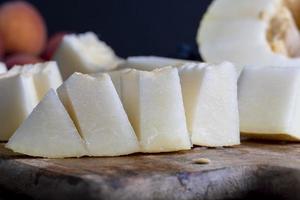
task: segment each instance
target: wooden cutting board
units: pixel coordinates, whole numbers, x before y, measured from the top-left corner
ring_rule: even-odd
[[[0,186],[6,197],[13,194],[26,199],[107,199],[115,200],[152,199],[235,199],[261,197],[275,197],[272,199],[300,199],[300,144],[244,142],[241,146],[230,148],[211,148],[197,147],[192,150],[174,153],[152,154],[137,154],[129,156],[106,158],[54,159],[48,159],[34,158],[15,154],[4,148],[2,143],[0,149]],[[211,160],[210,164],[203,165],[194,163],[192,159],[207,158]]]

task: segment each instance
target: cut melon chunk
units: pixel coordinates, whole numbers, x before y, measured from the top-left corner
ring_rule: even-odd
[[[33,76],[34,81],[36,90],[37,91],[38,99],[41,100],[47,92],[51,89],[52,89],[56,90],[62,83],[62,78],[59,71],[58,67],[56,63],[57,62],[50,62],[41,63],[33,64],[29,64],[21,66],[15,66],[9,70],[11,71],[9,72],[17,72],[23,74],[27,76]]]
[[[59,47],[54,55],[54,60],[57,61],[60,67],[63,78],[66,79],[75,72],[92,73],[110,70],[115,68],[121,61],[121,59],[117,57],[112,49],[106,44],[98,39],[98,38],[95,34],[91,32],[86,33],[77,35],[73,34],[65,35]]]
[[[0,75],[0,100],[1,98],[0,107],[0,119],[1,123],[0,130],[0,141],[7,141],[16,130],[26,117],[30,114],[33,109],[38,103],[39,100],[36,93],[33,77],[29,76],[21,75],[15,72],[8,72]]]
[[[33,109],[44,96],[51,88],[56,89],[62,82],[62,80],[57,66],[55,62],[47,62],[45,63],[40,63],[32,65],[31,64],[20,66],[15,66],[6,73],[0,75],[0,97],[1,101],[0,106],[0,120],[4,124],[0,126],[0,140],[8,140],[13,133],[23,121],[29,115]]]
[[[9,140],[6,147],[16,152],[28,155],[51,158],[78,157],[82,156],[86,154],[86,150],[83,142],[67,112],[54,91],[50,90],[43,100],[40,102],[30,115],[17,130]]]
[[[192,64],[186,64],[179,68],[184,103],[187,119],[188,129],[191,135],[192,144],[212,147],[223,146],[230,146],[240,144],[239,121],[237,94],[237,75],[236,68],[230,63],[225,62],[218,65]]]
[[[287,67],[285,68],[276,67],[260,68],[254,67],[252,68],[245,68],[239,81],[239,101],[240,123],[240,129],[243,134],[244,135],[255,138],[282,140],[300,140],[300,94],[299,90],[300,82],[300,68]]]
[[[0,74],[5,73],[7,72],[7,68],[5,64],[1,62],[0,63]]]
[[[139,151],[139,146],[137,138],[131,125],[116,91],[108,74],[99,74],[97,78],[91,76],[78,73],[75,73],[57,90],[63,103],[69,112],[77,127],[80,133],[86,142],[89,153],[92,156],[113,156],[130,154]]]
[[[143,152],[164,152],[190,149],[191,145],[186,125],[186,120],[181,91],[180,83],[177,68],[165,67],[151,72],[139,71],[133,69],[126,73],[122,74],[122,98],[124,107],[140,141],[141,147]]]

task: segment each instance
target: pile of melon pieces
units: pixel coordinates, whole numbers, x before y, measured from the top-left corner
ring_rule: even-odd
[[[7,141],[6,147],[16,152],[33,156],[52,158],[79,157],[84,156],[113,156],[126,155],[138,152],[150,153],[169,152],[191,149],[193,145],[213,147],[240,145],[240,134],[253,138],[257,138],[296,141],[300,139],[300,105],[298,88],[300,84],[300,68],[294,67],[238,67],[229,62],[224,62],[217,64],[200,63],[182,60],[149,56],[130,57],[121,61],[110,52],[108,48],[94,38],[92,44],[98,46],[87,51],[81,51],[91,45],[85,41],[79,41],[82,36],[74,44],[74,40],[64,40],[56,54],[55,59],[59,65],[55,61],[30,65],[16,66],[5,72],[5,66],[0,78],[0,118],[2,123],[0,127],[0,140]],[[108,63],[119,63],[114,71],[109,67],[103,72],[93,73],[96,68],[91,68],[91,62],[99,67],[103,60]],[[91,56],[108,51],[108,59]],[[72,69],[66,70],[70,63],[74,64]],[[59,70],[66,79],[63,83]],[[77,72],[70,74],[71,71],[88,72],[84,74]],[[87,37],[96,37],[88,32]]]
[[[145,71],[133,69],[126,69],[104,73],[87,74],[77,73],[72,74],[57,90],[51,89],[22,124],[9,139],[6,147],[23,154],[52,158],[91,156],[112,156],[125,155],[138,152],[154,153],[159,152],[169,152],[190,149],[193,144],[212,147],[236,145],[240,143],[239,122],[237,96],[237,80],[238,70],[230,63],[222,63],[218,65],[187,63],[177,68],[169,66],[156,69],[152,71]]]
[[[127,68],[105,73],[84,74],[75,72],[60,85],[61,79],[52,77],[57,76],[57,66],[55,62],[44,63],[19,67],[15,67],[4,74],[0,75],[0,81],[7,82],[16,82],[12,79],[33,78],[33,87],[25,86],[16,93],[23,94],[31,90],[35,97],[40,86],[42,92],[48,91],[31,113],[33,105],[21,104],[19,101],[8,103],[0,109],[9,109],[10,105],[21,105],[22,109],[26,108],[30,114],[12,135],[1,135],[2,140],[9,140],[6,146],[16,152],[33,156],[52,158],[59,158],[89,156],[113,156],[126,155],[138,152],[152,153],[177,151],[190,149],[194,145],[213,147],[240,145],[240,130],[246,136],[290,140],[298,140],[300,129],[298,119],[300,115],[298,86],[300,85],[300,68],[278,68],[274,67],[262,68],[244,68],[237,84],[241,69],[228,62],[217,64],[195,63],[172,59],[152,57],[133,57],[123,63],[123,67],[128,65],[132,62],[136,62],[135,68],[142,68],[146,65],[151,68],[151,64],[155,59],[155,65],[162,66],[157,63],[173,62],[177,67],[165,66],[149,71]],[[42,71],[48,71],[43,79],[37,78]],[[0,83],[1,94],[7,87]],[[8,122],[4,118],[6,113],[1,112],[1,120]],[[27,98],[15,96],[15,99],[22,98],[22,100]],[[46,70],[50,64],[52,70]],[[5,95],[0,98],[5,99]]]
[[[15,66],[7,72],[6,68],[0,64],[0,140],[7,141],[6,147],[16,152],[33,156],[52,158],[91,156],[113,156],[126,155],[139,152],[150,153],[171,152],[191,149],[193,145],[211,147],[232,146],[240,144],[240,135],[253,138],[289,141],[300,141],[300,42],[300,17],[291,5],[298,2],[290,0],[238,0],[213,0],[200,24],[197,39],[200,52],[206,63],[151,56],[142,56],[130,57],[124,60],[118,57],[108,45],[98,39],[96,35],[90,32],[78,35],[70,34],[64,37],[53,58],[54,62],[41,63],[33,65]]]

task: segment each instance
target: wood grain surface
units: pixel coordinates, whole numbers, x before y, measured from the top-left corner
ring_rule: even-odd
[[[154,199],[203,199],[207,200],[218,199],[253,199],[257,197],[272,197],[272,199],[300,199],[300,144],[294,143],[267,143],[247,141],[234,148],[212,148],[196,147],[191,150],[174,153],[152,154],[136,154],[129,156],[105,158],[53,159],[34,158],[13,153],[8,150],[1,143],[0,152],[0,186],[6,196],[10,194],[19,195],[24,199],[107,199],[111,200]],[[193,160],[207,157],[211,162],[207,164],[196,164]]]

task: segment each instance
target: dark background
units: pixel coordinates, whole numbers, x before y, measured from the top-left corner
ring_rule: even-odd
[[[48,28],[49,35],[57,31],[65,30],[75,32],[95,31],[101,39],[108,43],[116,52],[119,56],[126,57],[132,55],[153,55],[168,56],[184,58],[197,59],[198,53],[195,38],[200,20],[211,0],[30,0],[30,2],[36,6],[44,17]]]

